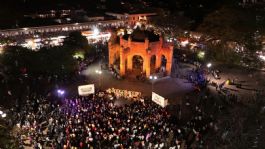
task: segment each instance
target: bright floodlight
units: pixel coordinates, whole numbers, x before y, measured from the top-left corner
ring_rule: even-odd
[[[6,117],[6,113],[4,113],[1,115],[3,119],[4,118]]]
[[[205,53],[204,51],[200,51],[197,56],[202,59],[203,57],[204,59]]]
[[[63,95],[65,92],[66,91],[62,90],[58,89],[57,92],[59,95]]]
[[[265,61],[265,56],[263,55],[259,55],[259,58],[264,61]]]
[[[93,33],[94,35],[98,35],[99,33],[99,29],[98,28],[94,28]]]
[[[207,66],[209,68],[213,65],[210,63],[208,63]]]
[[[150,76],[149,79],[152,80],[156,80],[157,78],[157,76]]]
[[[102,74],[102,72],[103,71],[99,70],[94,71],[98,74]]]
[[[61,92],[61,96],[62,95],[66,92],[62,90]]]
[[[0,115],[4,114],[2,113],[4,112],[0,110]]]

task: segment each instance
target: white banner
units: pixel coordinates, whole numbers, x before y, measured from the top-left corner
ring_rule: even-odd
[[[167,106],[168,102],[168,100],[167,100],[163,97],[153,92],[152,93],[152,101],[153,101],[157,104],[163,107],[163,108]]]
[[[141,96],[141,92],[131,91],[118,89],[112,88],[110,88],[106,90],[108,94],[109,93],[114,93],[117,98],[121,97],[128,98],[140,98]]]
[[[95,89],[94,84],[88,84],[90,85],[86,85],[78,86],[78,94],[81,96],[88,96],[90,94],[94,94],[95,93]]]

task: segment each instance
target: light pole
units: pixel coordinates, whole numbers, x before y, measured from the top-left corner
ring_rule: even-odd
[[[93,31],[93,35],[95,36],[99,35],[100,32],[98,28],[94,28]]]
[[[60,96],[64,95],[65,91],[60,89],[57,90],[58,96]]]
[[[206,65],[208,69],[208,72],[210,72],[210,69],[212,65],[213,64],[209,63]]]
[[[209,68],[213,65],[210,63],[209,63],[207,64],[207,68]]]
[[[97,70],[95,71],[98,76],[99,89],[100,87],[101,89],[101,79],[102,71],[101,70]]]
[[[151,92],[153,92],[153,86],[156,79],[157,81],[157,76],[152,76],[152,75],[148,78],[150,79],[152,84],[152,88]]]
[[[4,118],[6,117],[6,113],[4,113],[4,112],[0,110],[0,115],[3,119]]]
[[[58,89],[57,92],[58,97],[63,97],[65,93],[65,91],[61,89]]]

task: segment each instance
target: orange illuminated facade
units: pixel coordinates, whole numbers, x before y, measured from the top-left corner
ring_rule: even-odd
[[[165,73],[170,76],[172,63],[173,47],[172,45],[167,45],[164,41],[162,37],[158,35],[153,36],[155,37],[149,36],[145,31],[135,32],[135,30],[132,34],[128,35],[120,36],[119,38],[119,42],[113,42],[110,40],[108,44],[109,50],[109,65],[112,66],[116,60],[119,60],[120,75],[123,76],[128,72],[130,72],[133,68],[133,57],[136,56],[140,56],[143,60],[142,72],[146,74],[146,77],[149,77],[151,74],[151,58],[155,58],[155,69],[159,69],[161,67],[162,61],[162,57],[166,59],[165,69]]]

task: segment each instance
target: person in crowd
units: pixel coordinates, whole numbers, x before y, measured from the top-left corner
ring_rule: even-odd
[[[21,108],[21,110],[13,112],[13,120],[26,134],[30,143],[34,148],[39,149],[49,147],[61,149],[76,148],[80,149],[101,148],[105,149],[112,148],[118,149],[127,148],[143,149],[147,148],[179,148],[184,145],[190,145],[194,142],[200,142],[203,134],[209,126],[207,121],[203,118],[202,110],[197,106],[195,110],[196,113],[193,119],[183,126],[177,124],[177,123],[165,108],[160,107],[150,100],[146,99],[144,101],[134,100],[129,105],[119,106],[115,106],[114,101],[109,99],[108,93],[104,92],[102,97],[102,91],[100,97],[98,94],[85,97],[73,97],[69,99],[65,99],[63,104],[52,103],[48,101],[42,96],[33,96],[27,101],[25,106]],[[25,143],[25,141],[21,141],[21,143]]]

